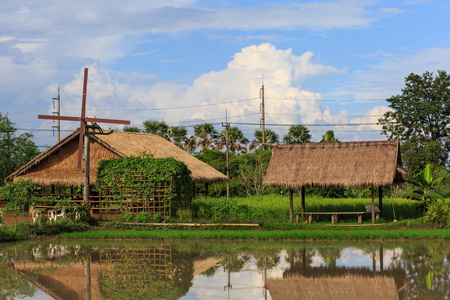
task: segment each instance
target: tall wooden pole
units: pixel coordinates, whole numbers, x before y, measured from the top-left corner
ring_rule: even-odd
[[[382,186],[379,186],[378,189],[379,204],[380,214],[380,219],[382,216],[383,208],[382,197],[383,199]]]
[[[60,117],[60,87],[58,84],[58,95],[57,99],[58,103],[58,117]],[[60,119],[58,119],[57,122],[58,129],[57,132],[57,141],[60,142],[60,130],[61,132],[60,123]]]
[[[266,140],[265,142],[265,112],[264,95],[264,84],[262,84],[261,92],[261,96],[262,100],[261,107],[262,119],[261,117],[262,127],[262,148],[263,150],[267,149],[265,147]]]
[[[294,223],[294,217],[293,200],[293,189],[291,188],[289,188],[289,199],[290,203],[289,201],[290,213],[290,223]]]
[[[230,126],[230,125],[227,121],[227,109],[226,112],[226,121],[225,126],[223,122],[221,126],[226,128],[226,167],[227,185],[227,199],[230,195],[230,190],[229,171],[229,152],[228,133],[228,129]]]
[[[375,205],[374,201],[375,197],[375,188],[373,184],[372,185],[372,224],[375,224]]]
[[[305,217],[305,186],[302,186],[301,189],[301,204],[302,216],[303,221]]]
[[[86,204],[89,200],[90,192],[90,186],[89,188],[90,182],[90,163],[89,159],[90,155],[90,138],[88,132],[86,128],[86,131],[84,135],[84,193],[83,200]],[[88,128],[85,125],[84,127]]]

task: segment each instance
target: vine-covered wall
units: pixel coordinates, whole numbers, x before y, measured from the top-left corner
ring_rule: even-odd
[[[175,214],[177,209],[182,208],[188,208],[193,197],[193,183],[190,175],[190,171],[184,163],[171,158],[158,159],[152,158],[127,157],[125,158],[103,160],[99,162],[97,173],[97,187],[101,195],[112,195],[114,202],[118,201],[127,201],[128,211],[136,212],[141,211],[146,211],[150,213],[161,213],[165,216],[168,211],[171,215]],[[161,194],[161,187],[165,187],[165,191]]]

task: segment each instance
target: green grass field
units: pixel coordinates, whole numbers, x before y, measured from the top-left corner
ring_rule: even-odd
[[[217,222],[288,222],[290,214],[289,207],[289,197],[281,195],[266,195],[241,198],[224,198],[201,197],[194,199],[191,208],[191,213],[194,220]],[[371,204],[372,200],[368,198],[362,199],[344,198],[334,199],[324,198],[317,196],[306,196],[305,204],[307,212],[346,212],[366,211],[365,206]],[[400,220],[414,219],[422,216],[422,212],[420,208],[420,202],[406,199],[397,199],[383,198],[383,218],[386,222],[394,220],[394,213],[392,202],[394,203],[395,213],[395,219]],[[294,196],[294,212],[301,212],[301,200],[299,196]],[[343,216],[343,222],[357,222],[357,215]],[[374,205],[379,206],[377,198]],[[450,204],[450,200],[446,201]]]

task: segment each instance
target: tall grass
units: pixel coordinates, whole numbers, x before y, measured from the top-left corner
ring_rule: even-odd
[[[223,198],[201,197],[194,199],[191,207],[192,215],[195,219],[200,221],[223,222],[284,222],[289,220],[289,197],[284,195],[265,195],[263,196]],[[366,211],[365,206],[371,204],[372,200],[368,198],[359,199],[347,198],[334,199],[317,196],[306,196],[305,206],[306,212],[351,212]],[[395,211],[395,219],[399,220],[412,219],[421,217],[422,213],[419,208],[420,203],[412,200],[399,198],[393,199]],[[383,199],[383,219],[390,221],[394,220],[394,211],[392,207],[392,200],[387,197]],[[299,196],[294,196],[294,212],[301,212],[301,201]],[[351,215],[344,216],[344,220],[356,221],[358,217]],[[374,205],[379,206],[378,198]],[[446,201],[450,204],[450,199]]]

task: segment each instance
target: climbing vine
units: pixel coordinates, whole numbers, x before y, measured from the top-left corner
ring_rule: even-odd
[[[141,197],[146,198],[151,197],[155,191],[155,188],[170,183],[171,188],[167,188],[164,199],[167,203],[173,200],[172,205],[174,208],[189,205],[193,195],[193,185],[189,170],[185,164],[172,158],[157,159],[147,156],[145,157],[128,157],[116,159],[103,160],[99,162],[97,173],[97,186],[101,194],[105,195],[108,191],[114,195],[118,195],[124,190],[130,190],[137,191]]]

